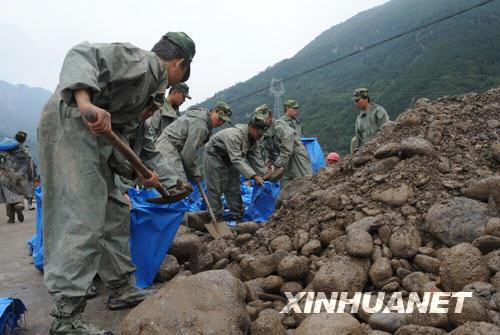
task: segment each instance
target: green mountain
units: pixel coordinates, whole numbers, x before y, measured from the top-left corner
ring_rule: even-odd
[[[472,91],[481,91],[500,84],[500,0],[494,2],[363,52],[300,77],[284,82],[285,93],[281,100],[292,98],[298,100],[301,105],[301,118],[304,123],[305,136],[317,137],[325,150],[346,153],[354,130],[354,122],[358,112],[351,100],[352,92],[356,87],[368,87],[373,101],[385,107],[392,120],[420,97],[436,98],[445,95],[459,94]],[[201,104],[210,108],[217,100],[231,101],[259,89],[270,85],[272,79],[284,79],[351,53],[362,48],[423,25],[459,11],[481,1],[455,0],[392,0],[381,6],[362,12],[348,20],[329,29],[321,34],[291,58],[283,60],[246,81],[219,92]],[[261,92],[239,100],[232,103],[236,121],[247,121],[254,108],[263,103],[274,106],[274,98],[266,88]]]
[[[50,91],[36,87],[30,87],[23,85],[12,85],[4,81],[0,81],[0,135],[13,137],[18,130],[25,130],[28,134],[27,142],[35,160],[38,164],[37,133],[37,127],[41,111],[44,105],[52,93]]]

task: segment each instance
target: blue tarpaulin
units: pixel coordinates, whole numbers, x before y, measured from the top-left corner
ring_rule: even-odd
[[[325,166],[325,161],[324,154],[316,138],[302,138],[301,140],[304,145],[305,146],[311,160],[313,173],[316,174],[321,168]]]
[[[30,255],[32,256],[34,265],[38,270],[43,271],[44,260],[43,241],[43,235],[42,212],[42,193],[41,186],[39,186],[35,189],[36,211],[36,231],[32,238],[27,242],[27,247]]]
[[[26,310],[25,306],[21,300],[13,298],[4,297],[0,297],[0,335],[14,334],[14,330],[18,327],[18,322],[23,314]]]
[[[13,149],[17,147],[20,144],[15,139],[8,137],[4,137],[0,139],[0,151],[8,151]]]

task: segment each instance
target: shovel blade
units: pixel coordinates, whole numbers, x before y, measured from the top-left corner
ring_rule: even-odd
[[[216,239],[218,239],[222,238],[226,236],[232,236],[233,234],[228,225],[224,222],[213,222],[205,224],[205,227],[210,234],[211,235]]]
[[[145,200],[150,203],[161,204],[169,204],[177,202],[181,200],[187,196],[183,194],[176,194],[172,195],[153,198],[149,198]]]

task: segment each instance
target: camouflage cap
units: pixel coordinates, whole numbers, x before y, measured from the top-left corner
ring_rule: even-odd
[[[186,98],[191,99],[191,97],[189,94],[189,87],[186,83],[182,82],[175,84],[171,87],[170,92],[174,91],[178,91],[182,92],[185,96]]]
[[[217,111],[220,118],[226,122],[231,123],[231,119],[232,113],[230,106],[226,103],[222,101],[219,101],[214,107],[213,109]]]
[[[262,119],[267,119],[272,112],[266,104],[264,104],[262,105],[257,107],[254,111],[254,116],[264,118]]]
[[[254,115],[250,121],[250,123],[258,129],[262,131],[264,131],[268,129],[270,125],[264,117],[260,115]]]
[[[368,93],[368,89],[366,88],[359,88],[355,90],[354,90],[353,94],[353,98],[351,98],[355,101],[358,100],[362,98],[364,98],[364,99],[369,97]]]
[[[297,101],[289,99],[284,102],[284,107],[294,108],[296,109],[300,107],[300,106],[297,102]]]
[[[196,52],[195,43],[186,33],[182,32],[167,32],[162,38],[170,41],[175,44],[183,50],[187,57],[186,62],[188,62],[188,67],[186,73],[182,79],[182,83],[188,80],[190,76],[190,64],[194,57]]]

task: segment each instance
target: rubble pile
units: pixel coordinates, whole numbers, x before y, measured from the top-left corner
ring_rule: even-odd
[[[211,315],[223,320],[223,328],[207,321],[203,334],[363,334],[370,335],[397,334],[500,334],[500,87],[484,93],[442,98],[433,102],[422,99],[383,129],[380,134],[352,156],[312,177],[292,181],[281,193],[276,210],[267,223],[261,225],[251,222],[236,225],[234,238],[214,240],[206,234],[181,227],[158,276],[159,281],[168,281],[152,302],[147,301],[139,306],[125,321],[126,334],[141,334],[130,329],[151,329],[147,334],[197,333],[201,322]],[[283,292],[304,292],[401,292],[405,300],[414,291],[422,298],[424,292],[473,292],[473,297],[465,300],[462,313],[431,314],[414,312],[409,314],[381,313],[326,314],[278,313],[289,303]],[[173,312],[184,294],[180,287],[190,290],[189,297],[205,297],[203,280],[208,288],[219,282],[227,286],[228,294],[211,289],[217,304],[196,302],[195,309]],[[160,308],[163,315],[172,314],[162,328],[158,325]],[[240,281],[246,291],[241,296]],[[238,282],[233,284],[227,273]]]

